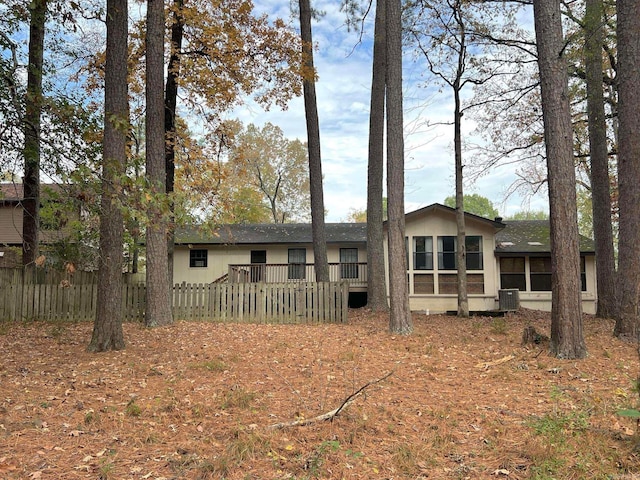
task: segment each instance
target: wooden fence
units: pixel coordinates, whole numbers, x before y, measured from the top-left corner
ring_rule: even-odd
[[[346,323],[348,316],[348,299],[349,285],[345,282],[308,282],[289,284],[178,284],[174,286],[172,294],[173,313],[176,320],[198,320],[228,322],[268,323],[320,323],[327,322]],[[31,320],[88,321],[95,319],[97,294],[97,284],[72,285],[48,284],[5,284],[0,287],[0,320],[9,321]],[[123,284],[123,321],[143,321],[146,302],[146,287],[142,284]]]
[[[20,268],[0,268],[0,289],[6,285],[27,284],[39,284],[43,285],[52,284],[70,284],[77,285],[98,284],[98,271],[74,271],[72,274],[65,270],[61,270],[52,268],[45,268],[33,266]],[[145,273],[132,274],[128,273],[123,273],[123,282],[127,284],[145,283]]]

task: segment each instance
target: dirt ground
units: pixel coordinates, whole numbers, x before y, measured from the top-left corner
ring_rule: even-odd
[[[387,319],[362,309],[351,311],[349,325],[262,325],[177,322],[172,327],[149,330],[137,324],[125,324],[126,350],[92,355],[85,351],[91,334],[92,324],[29,323],[24,325],[0,324],[0,479],[419,479],[609,479],[640,478],[639,438],[635,419],[619,415],[618,410],[640,406],[635,383],[640,368],[635,347],[612,338],[613,323],[585,316],[585,335],[590,357],[577,361],[558,360],[548,355],[548,343],[521,345],[523,329],[530,324],[548,336],[549,314],[524,310],[503,318],[476,317],[463,320],[448,316],[414,315],[415,333],[405,337],[388,334]],[[332,421],[313,418],[343,406]],[[272,426],[294,421],[311,423],[278,428]]]

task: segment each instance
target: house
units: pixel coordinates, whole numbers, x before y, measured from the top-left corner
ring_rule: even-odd
[[[23,204],[24,194],[23,185],[19,183],[0,183],[0,267],[16,267],[22,264],[22,256]],[[59,184],[41,184],[41,194],[40,243],[44,246],[43,250],[58,241],[68,238],[69,233],[66,228],[70,222],[80,218],[80,209],[79,205],[72,213],[59,199],[68,195]]]
[[[311,224],[262,224],[258,225],[226,225],[209,234],[195,229],[177,232],[174,256],[173,274],[175,283],[248,282],[288,282],[314,280]],[[466,253],[469,307],[471,311],[488,311],[500,308],[501,294],[518,292],[519,305],[529,308],[551,310],[551,285],[549,227],[548,221],[503,221],[499,218],[489,219],[466,213]],[[405,220],[408,284],[411,310],[435,313],[457,309],[457,267],[456,263],[457,237],[455,210],[441,204],[434,204],[406,214]],[[350,285],[350,302],[353,307],[366,304],[367,266],[366,224],[352,223],[327,223],[326,228],[331,281],[346,280]],[[596,299],[594,246],[590,239],[581,237],[582,295],[584,312],[594,313]]]

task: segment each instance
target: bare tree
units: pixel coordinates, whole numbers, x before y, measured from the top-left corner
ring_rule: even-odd
[[[105,76],[105,100],[100,233],[98,286],[96,315],[91,342],[88,347],[88,351],[95,352],[124,349],[125,345],[122,327],[122,270],[123,248],[123,219],[119,197],[121,190],[119,186],[125,172],[126,160],[126,145],[128,125],[127,67],[128,51],[128,0],[108,0],[106,15],[107,38]]]
[[[313,59],[313,47],[311,21],[312,15],[310,0],[299,0],[301,36],[303,43],[302,47],[305,67],[303,77],[303,90],[307,131],[310,190],[313,244],[314,254],[314,265],[316,280],[320,282],[329,282],[329,269],[327,255],[324,209],[323,183],[320,142],[320,136],[315,83],[315,71]]]
[[[168,222],[170,207],[167,201],[165,158],[165,108],[163,87],[164,81],[164,5],[162,0],[147,0],[146,67],[146,172],[147,184],[151,197],[155,200],[148,206],[148,221],[146,231],[147,260],[146,275],[146,299],[145,322],[146,326],[161,326],[173,323],[169,278],[168,251]]]
[[[537,44],[549,188],[552,264],[552,318],[550,347],[553,354],[560,358],[584,358],[587,353],[583,335],[580,284],[580,260],[574,166],[573,157],[572,128],[569,101],[567,63],[563,54],[564,42],[559,0],[537,0],[534,4],[534,16]]]
[[[413,330],[413,326],[409,307],[406,277],[407,272],[405,240],[404,181],[403,103],[402,96],[402,33],[401,14],[402,8],[400,0],[386,0],[386,100],[387,124],[387,181],[388,203],[388,250],[390,309],[390,332],[409,335]]]
[[[638,209],[640,202],[640,140],[640,93],[638,89],[640,82],[640,17],[638,13],[640,6],[640,0],[619,0],[617,4],[618,82],[618,118],[619,122],[618,135],[619,218],[619,229],[617,289],[617,299],[618,303],[614,333],[617,337],[636,341],[640,333],[638,311],[638,305],[640,289],[640,216]]]

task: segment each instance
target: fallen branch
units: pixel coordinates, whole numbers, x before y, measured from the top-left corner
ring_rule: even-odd
[[[483,362],[479,363],[475,366],[478,368],[488,369],[489,367],[498,365],[504,363],[505,363],[515,358],[515,356],[513,355],[509,355],[495,361]]]
[[[322,421],[330,420],[331,421],[344,409],[353,403],[356,399],[358,397],[364,393],[365,389],[372,385],[379,383],[383,381],[393,374],[393,370],[379,379],[368,382],[346,398],[338,408],[312,418],[303,418],[293,421],[274,424],[269,426],[268,429],[281,429],[296,426],[303,426]]]

